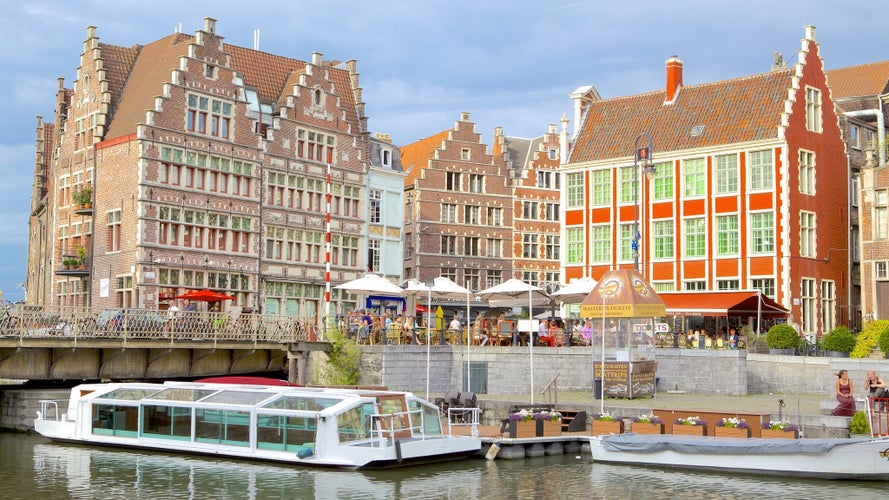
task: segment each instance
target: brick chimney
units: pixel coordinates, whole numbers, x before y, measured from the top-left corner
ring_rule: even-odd
[[[683,84],[682,80],[683,68],[683,64],[677,55],[672,55],[666,62],[666,97],[665,102],[669,103],[673,102],[677,95],[680,88]]]

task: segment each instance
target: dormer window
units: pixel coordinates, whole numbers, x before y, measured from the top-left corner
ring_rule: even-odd
[[[466,161],[470,160],[470,149],[468,148],[462,148],[461,153],[461,160]]]
[[[313,93],[313,105],[318,106],[320,106],[323,102],[323,93],[320,89],[316,88]]]
[[[390,167],[391,165],[391,151],[384,149],[382,152],[382,165],[386,167]]]

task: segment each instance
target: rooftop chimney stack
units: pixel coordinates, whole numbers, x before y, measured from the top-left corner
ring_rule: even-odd
[[[683,64],[677,55],[672,55],[666,62],[666,103],[672,103],[676,97],[680,88],[683,84],[682,78],[683,70]]]

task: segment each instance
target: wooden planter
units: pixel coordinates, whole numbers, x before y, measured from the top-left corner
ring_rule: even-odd
[[[672,434],[677,435],[700,436],[706,436],[706,427],[699,425],[691,425],[673,424],[672,429]]]
[[[722,426],[715,426],[715,433],[716,437],[748,438],[749,438],[751,433],[750,428],[724,427]]]
[[[533,420],[529,421],[519,420],[509,420],[509,438],[529,438],[536,437],[537,422]]]
[[[537,436],[561,436],[562,432],[562,424],[561,420],[538,420],[537,431]]]
[[[592,435],[621,434],[624,432],[624,422],[621,420],[608,421],[596,420],[592,420]]]
[[[664,423],[633,422],[630,430],[638,434],[664,434]]]
[[[798,438],[798,430],[787,431],[768,429],[761,429],[761,438],[796,439]]]

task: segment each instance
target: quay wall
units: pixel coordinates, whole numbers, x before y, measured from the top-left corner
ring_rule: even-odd
[[[534,400],[542,402],[541,390],[558,374],[556,385],[559,391],[593,391],[593,357],[601,358],[599,352],[587,347],[536,348],[532,351],[525,347],[472,347],[467,355],[466,346],[431,346],[427,354],[426,346],[362,346],[359,384],[388,387],[397,390],[409,390],[423,396],[427,389],[427,355],[429,368],[428,389],[432,396],[463,389],[467,358],[471,361],[473,388],[482,383],[484,390],[478,392],[480,402],[488,394],[507,395],[513,403],[486,400],[485,405],[504,405],[527,402],[531,399],[530,373],[532,355],[534,367]],[[775,356],[727,350],[651,349],[632,353],[634,359],[655,359],[658,364],[656,375],[658,391],[684,391],[689,393],[735,395],[778,393],[822,393],[830,401],[837,370],[848,369],[853,383],[860,384],[869,369],[889,378],[889,360],[785,356]],[[42,399],[67,399],[68,389],[31,389],[6,386],[0,388],[0,430],[30,431],[35,417]],[[326,354],[313,352],[307,366],[313,373],[306,373],[309,383],[317,384],[320,380],[317,375],[325,364]],[[611,358],[616,353],[607,350],[606,357]]]
[[[472,368],[471,383],[475,387],[483,381],[484,387],[478,394],[530,395],[531,362],[533,358],[534,389],[538,392],[558,375],[556,386],[563,391],[592,391],[593,362],[601,359],[600,351],[585,347],[536,348],[532,351],[527,347],[473,347],[467,352],[465,346],[436,346],[427,351],[426,346],[363,346],[360,367],[359,383],[363,385],[381,385],[400,390],[408,390],[423,394],[427,386],[427,354],[429,393],[442,393],[463,388],[468,359]],[[866,358],[861,359],[770,355],[750,353],[744,350],[706,350],[658,348],[630,352],[634,360],[657,360],[657,388],[658,392],[677,391],[705,394],[736,395],[775,393],[824,393],[829,398],[832,393],[837,371],[848,369],[850,378],[857,383],[864,379],[867,371],[873,370],[889,378],[889,360]],[[313,353],[312,366],[324,366],[324,354]],[[606,359],[615,359],[614,350],[606,350]]]

